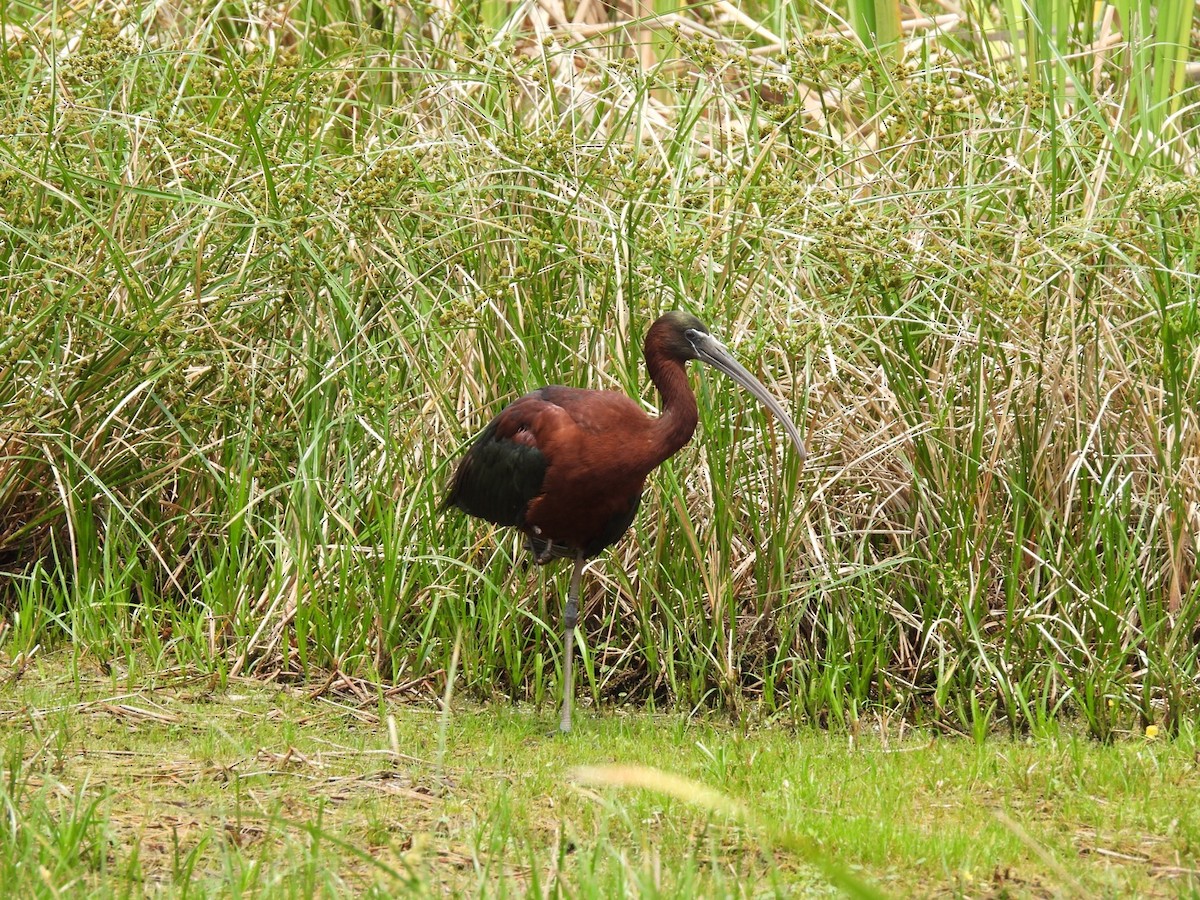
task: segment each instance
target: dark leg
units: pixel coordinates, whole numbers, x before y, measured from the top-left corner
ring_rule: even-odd
[[[581,575],[584,564],[584,557],[582,551],[577,551],[575,558],[564,617],[565,626],[563,667],[564,677],[563,700],[560,725],[560,732],[569,732],[571,728],[571,713],[574,688],[574,658],[575,631],[578,621],[578,601]]]

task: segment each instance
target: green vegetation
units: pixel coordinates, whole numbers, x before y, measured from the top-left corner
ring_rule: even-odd
[[[701,717],[605,711],[569,737],[545,735],[552,718],[519,706],[458,707],[450,714],[385,698],[313,697],[307,691],[233,678],[223,689],[191,673],[164,670],[129,687],[127,671],[101,673],[65,652],[27,670],[1,694],[0,879],[8,896],[247,896],[264,897],[444,895],[618,897],[831,895],[819,865],[832,858],[854,876],[893,896],[1178,896],[1199,890],[1200,809],[1194,801],[1198,744],[1193,725],[1172,741],[1136,739],[1105,745],[1068,731],[1037,741],[996,739],[983,746],[882,719],[856,736],[773,727],[745,731]],[[677,778],[660,773],[666,759]]]
[[[500,405],[532,386],[559,381],[629,391],[653,403],[637,351],[642,330],[661,309],[684,305],[710,321],[807,424],[813,460],[800,472],[770,423],[725,387],[698,377],[705,409],[700,438],[657,476],[634,531],[587,578],[585,691],[596,698],[850,725],[874,709],[970,734],[1039,729],[1063,715],[1081,716],[1094,736],[1156,723],[1173,732],[1197,707],[1197,316],[1198,190],[1194,108],[1183,78],[1189,4],[1103,7],[1077,31],[1015,18],[1011,4],[912,28],[905,53],[877,55],[799,6],[761,9],[760,22],[703,6],[663,20],[646,70],[617,32],[594,37],[510,8],[303,7],[285,15],[221,4],[44,9],[5,5],[0,80],[0,562],[7,573],[0,649],[10,660],[64,642],[108,661],[130,654],[218,673],[439,684],[453,657],[468,694],[544,701],[558,682],[553,623],[562,585],[522,564],[518,540],[436,509],[451,460]],[[1009,44],[986,36],[1007,23]]]
[[[927,5],[921,18],[896,23],[897,3],[855,3],[833,17],[818,2],[702,3],[673,12],[650,4],[342,3],[279,6],[226,2],[40,4],[7,0],[0,13],[0,665],[14,673],[67,646],[72,667],[99,662],[136,690],[177,670],[227,686],[242,678],[552,706],[561,664],[553,631],[566,572],[525,566],[518,538],[437,509],[450,466],[472,435],[508,400],[544,382],[612,388],[655,402],[641,367],[639,337],[659,311],[683,306],[707,320],[804,423],[812,457],[801,471],[771,421],[718,381],[694,373],[703,408],[699,439],[656,474],[634,529],[585,578],[582,692],[591,704],[730,717],[743,727],[819,725],[854,734],[880,716],[928,732],[986,736],[1183,734],[1199,711],[1200,530],[1200,137],[1189,65],[1194,3],[977,2]],[[13,852],[57,872],[43,852],[114,828],[110,802],[72,782],[69,798],[29,781],[31,747],[9,745],[6,841],[30,840],[18,822],[55,821],[49,841]],[[1145,748],[1081,748],[1072,736],[1069,755],[1125,761]],[[853,35],[904,36],[878,51]],[[619,728],[603,713],[580,732]]]

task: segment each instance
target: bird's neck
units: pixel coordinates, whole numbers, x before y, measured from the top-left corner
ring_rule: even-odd
[[[696,400],[688,379],[684,363],[673,359],[657,359],[648,365],[650,378],[662,397],[661,413],[655,424],[655,449],[661,453],[654,462],[656,466],[679,450],[691,439],[698,421],[698,410]]]

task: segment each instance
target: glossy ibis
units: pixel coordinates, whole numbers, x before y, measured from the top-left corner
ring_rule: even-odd
[[[645,337],[644,352],[649,376],[663,398],[659,417],[648,416],[637,403],[622,393],[551,386],[526,394],[501,411],[477,438],[458,465],[444,503],[491,522],[520,528],[539,565],[561,556],[575,559],[564,617],[564,683],[560,730],[570,731],[573,690],[573,653],[580,581],[583,563],[617,541],[634,520],[647,475],[689,441],[698,421],[698,407],[684,368],[689,360],[699,360],[722,371],[751,392],[780,419],[796,446],[802,463],[806,454],[799,431],[778,401],[730,353],[697,317],[676,310],[656,319]]]

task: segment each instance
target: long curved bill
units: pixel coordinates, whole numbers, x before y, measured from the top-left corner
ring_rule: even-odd
[[[780,402],[768,391],[766,387],[738,362],[724,344],[710,335],[697,331],[691,331],[688,336],[696,350],[700,360],[724,373],[751,393],[777,417],[783,425],[797,448],[801,464],[805,463],[806,453],[804,443],[798,429]]]

